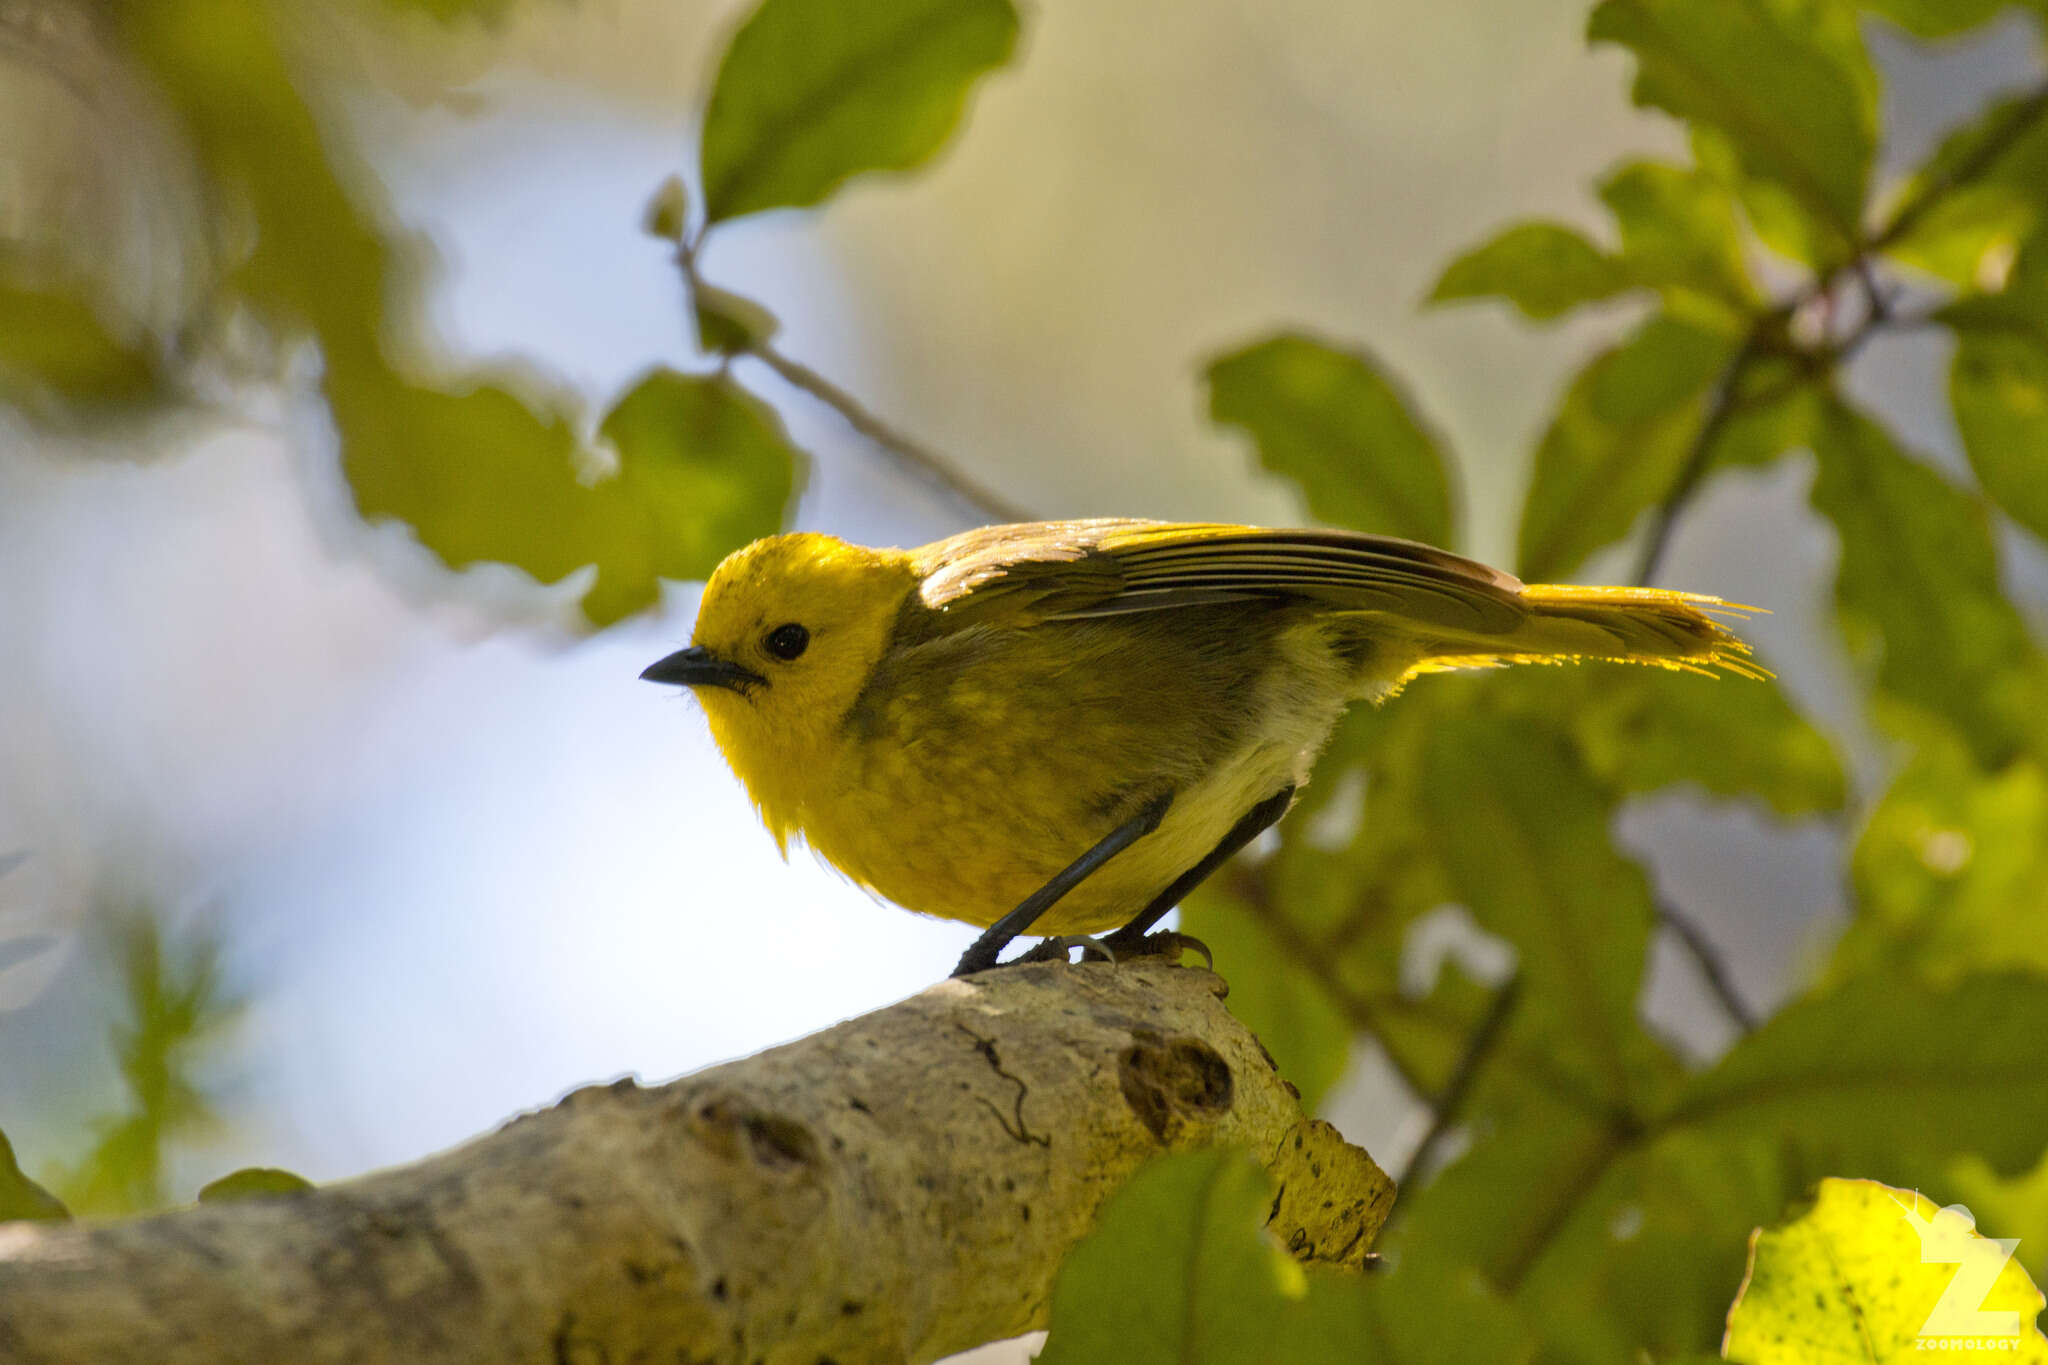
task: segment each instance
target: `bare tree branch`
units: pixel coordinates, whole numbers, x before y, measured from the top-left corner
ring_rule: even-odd
[[[1147,1158],[1166,1149],[1235,1143],[1266,1161],[1281,1188],[1269,1225],[1303,1260],[1359,1265],[1392,1200],[1392,1185],[1367,1155],[1304,1114],[1256,1040],[1223,1010],[1221,980],[1206,971],[1146,963],[1018,966],[955,982],[769,1052],[650,1089],[630,1081],[590,1088],[430,1160],[295,1196],[193,1208],[123,1223],[0,1225],[0,1360],[10,1365],[236,1362],[737,1362],[795,1365],[921,1362],[1043,1325],[1053,1272],[1107,1197]]]

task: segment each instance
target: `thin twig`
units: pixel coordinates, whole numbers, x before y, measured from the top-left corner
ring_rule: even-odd
[[[1632,580],[1648,586],[1658,573],[1678,521],[1711,466],[1715,442],[1739,407],[1738,391],[1749,367],[1762,352],[1766,330],[1775,325],[1779,311],[1761,315],[1716,381],[1707,410],[1672,485],[1660,504]]]
[[[1030,511],[962,472],[952,461],[890,427],[860,404],[856,398],[812,369],[777,350],[766,341],[752,341],[743,353],[764,362],[787,382],[833,409],[850,427],[930,483],[997,521],[1010,522],[1033,520]]]
[[[1692,958],[1705,984],[1728,1016],[1744,1034],[1753,1031],[1759,1022],[1755,1013],[1738,992],[1731,972],[1718,950],[1700,927],[1674,905],[1661,899],[1656,910],[1660,922],[1671,930]]]
[[[767,338],[749,338],[741,354],[760,360],[787,382],[836,412],[847,425],[921,478],[990,519],[999,522],[1021,522],[1035,519],[1029,510],[962,472],[954,461],[889,426],[851,394],[816,371],[776,349]],[[693,301],[705,287],[696,265],[707,229],[702,226],[680,243],[674,260]]]
[[[1463,1109],[1480,1072],[1491,1055],[1518,1002],[1522,979],[1518,972],[1507,979],[1494,993],[1488,1009],[1470,1036],[1441,1094],[1434,1100],[1431,1124],[1395,1179],[1397,1190],[1406,1191],[1412,1180],[1427,1171],[1431,1158],[1455,1125],[1462,1120]]]

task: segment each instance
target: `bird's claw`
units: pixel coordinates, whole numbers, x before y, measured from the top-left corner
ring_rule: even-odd
[[[1094,958],[1114,965],[1118,960],[1117,954],[1102,940],[1083,935],[1066,935],[1046,938],[1016,959],[1017,964],[1055,961],[1070,962],[1069,953],[1076,948],[1082,952],[1082,962]]]
[[[1150,956],[1163,956],[1176,963],[1185,951],[1192,950],[1201,954],[1208,969],[1214,971],[1214,953],[1201,939],[1176,930],[1158,930],[1148,934],[1126,937],[1122,931],[1108,936],[1104,946],[1113,954],[1112,960],[1122,960]]]

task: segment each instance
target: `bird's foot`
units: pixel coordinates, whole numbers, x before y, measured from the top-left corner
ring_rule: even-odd
[[[1014,961],[1019,964],[1057,961],[1071,962],[1070,951],[1080,949],[1082,962],[1095,959],[1114,964],[1118,959],[1117,954],[1108,947],[1103,940],[1083,935],[1065,935],[1046,938]]]
[[[1145,934],[1132,934],[1125,930],[1119,930],[1106,936],[1099,944],[1113,961],[1125,961],[1148,956],[1163,956],[1176,963],[1185,951],[1192,950],[1201,954],[1210,970],[1214,970],[1214,955],[1206,944],[1193,936],[1174,930],[1160,930]]]

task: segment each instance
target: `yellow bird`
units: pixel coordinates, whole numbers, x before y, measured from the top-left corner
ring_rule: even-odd
[[[718,566],[704,591],[691,645],[653,664],[642,677],[696,689],[717,743],[783,850],[796,834],[852,880],[909,909],[991,927],[963,957],[957,975],[986,968],[1019,933],[1084,934],[1122,925],[1110,948],[1140,950],[1145,931],[1209,874],[1284,813],[1345,709],[1357,700],[1384,701],[1423,671],[1592,658],[1758,676],[1747,646],[1707,613],[1745,610],[1709,596],[1646,588],[1525,585],[1511,575],[1425,544],[1345,531],[1097,519],[989,526],[915,549],[866,548],[813,532],[773,536],[736,551]]]

